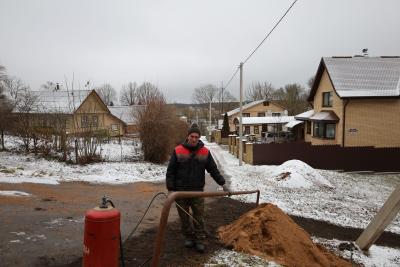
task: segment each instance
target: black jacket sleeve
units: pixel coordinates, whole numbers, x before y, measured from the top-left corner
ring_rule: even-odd
[[[177,164],[177,159],[175,151],[175,149],[170,158],[170,160],[167,168],[166,177],[166,186],[169,192],[170,191],[175,191],[175,180]]]
[[[206,165],[206,169],[210,174],[217,184],[221,186],[225,184],[225,180],[223,176],[221,175],[213,158],[210,152],[209,151]]]

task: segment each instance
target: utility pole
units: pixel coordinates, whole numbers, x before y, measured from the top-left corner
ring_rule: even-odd
[[[239,103],[240,101],[239,112],[239,166],[242,166],[242,160],[243,146],[242,137],[243,139],[242,115],[242,111],[243,93],[243,62],[241,62],[239,67],[240,69],[240,98]]]
[[[224,93],[223,80],[221,83],[221,114],[224,114]]]
[[[211,99],[210,98],[209,109],[209,126],[208,130],[210,138],[210,143],[211,141],[211,110],[212,106],[211,105],[212,101],[211,103]]]

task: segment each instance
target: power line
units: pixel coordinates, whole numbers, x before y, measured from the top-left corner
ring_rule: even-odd
[[[298,0],[295,0],[289,7],[283,15],[277,22],[274,26],[266,36],[261,42],[254,50],[243,62],[243,64],[247,62],[258,49],[272,33],[275,29],[280,23],[288,13],[294,5]],[[225,89],[227,89],[231,82],[238,72],[239,70],[239,66],[226,84],[224,88]]]
[[[264,42],[272,33],[275,29],[280,23],[283,19],[288,13],[294,5],[298,0],[295,0],[286,11],[284,14],[278,21],[275,25],[270,31],[267,35],[261,42],[254,50],[243,62],[244,65],[258,49]]]
[[[238,67],[230,79],[226,84],[224,88],[225,89],[227,89],[229,85],[238,72],[239,70],[239,69]]]

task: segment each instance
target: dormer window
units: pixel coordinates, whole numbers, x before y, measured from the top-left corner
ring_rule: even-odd
[[[333,96],[332,93],[334,92],[324,92],[323,95],[323,105],[321,106],[326,107],[332,107],[333,100]]]

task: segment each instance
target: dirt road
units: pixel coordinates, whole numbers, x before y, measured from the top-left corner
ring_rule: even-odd
[[[83,220],[85,211],[97,205],[104,194],[111,197],[115,205],[121,212],[122,216],[121,227],[123,239],[127,236],[143,214],[150,200],[157,192],[165,191],[164,184],[140,183],[121,185],[105,185],[82,183],[64,183],[59,185],[27,184],[0,184],[0,190],[16,190],[31,193],[32,197],[6,197],[0,196],[0,244],[1,266],[81,266],[83,235]],[[170,215],[166,235],[165,252],[162,258],[163,266],[202,266],[214,251],[218,250],[221,246],[214,233],[218,227],[229,223],[236,219],[245,212],[253,208],[254,204],[246,204],[227,198],[218,198],[218,202],[213,199],[208,199],[206,207],[206,225],[209,236],[206,254],[199,254],[182,246],[183,240],[180,234],[176,211],[173,207]],[[138,266],[151,257],[161,209],[164,199],[160,198],[152,207],[134,236],[124,244],[126,266]],[[345,240],[354,240],[362,230],[339,227],[324,222],[296,217],[292,218],[312,235],[328,238],[335,238]],[[400,236],[389,233],[385,233],[377,243],[394,247],[400,247]],[[216,191],[216,185],[208,179],[206,191]]]

